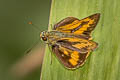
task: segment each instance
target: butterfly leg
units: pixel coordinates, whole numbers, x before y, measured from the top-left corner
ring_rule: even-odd
[[[50,63],[52,66],[52,51],[49,43],[48,46],[48,47],[50,51]]]

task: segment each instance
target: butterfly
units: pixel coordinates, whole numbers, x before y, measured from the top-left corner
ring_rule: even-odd
[[[56,56],[60,62],[61,63],[63,64],[65,68],[70,69],[75,69],[83,65],[85,62],[90,53],[91,52],[95,50],[97,48],[98,44],[99,43],[94,42],[91,37],[91,33],[95,28],[98,22],[100,17],[100,13],[95,13],[97,14],[94,14],[85,18],[80,20],[74,17],[68,17],[62,20],[53,26],[53,30],[49,31],[45,31],[41,32],[40,37],[43,41],[44,41],[50,46],[52,51]]]

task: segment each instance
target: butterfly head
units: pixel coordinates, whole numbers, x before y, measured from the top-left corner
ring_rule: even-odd
[[[43,41],[47,41],[48,39],[48,32],[46,31],[44,31],[40,33],[40,37]]]

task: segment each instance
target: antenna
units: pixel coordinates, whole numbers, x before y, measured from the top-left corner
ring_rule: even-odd
[[[33,26],[35,27],[33,28],[37,28],[35,29],[40,31],[41,29],[36,25],[31,22],[33,21],[30,21],[26,24],[29,24]]]
[[[33,24],[32,20],[28,15],[26,18],[25,16],[25,20],[24,23],[27,24],[34,26],[35,29],[39,31],[41,31],[41,29],[35,24]]]

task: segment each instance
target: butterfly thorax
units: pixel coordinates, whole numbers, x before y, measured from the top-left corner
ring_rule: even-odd
[[[85,39],[87,39],[85,40],[89,39],[90,36],[82,35],[84,34],[78,35],[77,35],[70,33],[65,33],[58,31],[55,30],[51,31],[45,31],[41,32],[40,37],[41,39],[47,43],[52,45],[52,44],[56,43],[56,41],[60,40],[62,38],[77,38],[75,37]]]
[[[43,31],[42,33],[41,31],[40,38],[44,41],[45,41],[49,43],[51,43],[51,41],[53,41],[59,38],[61,38],[67,36],[67,34],[57,31]]]

